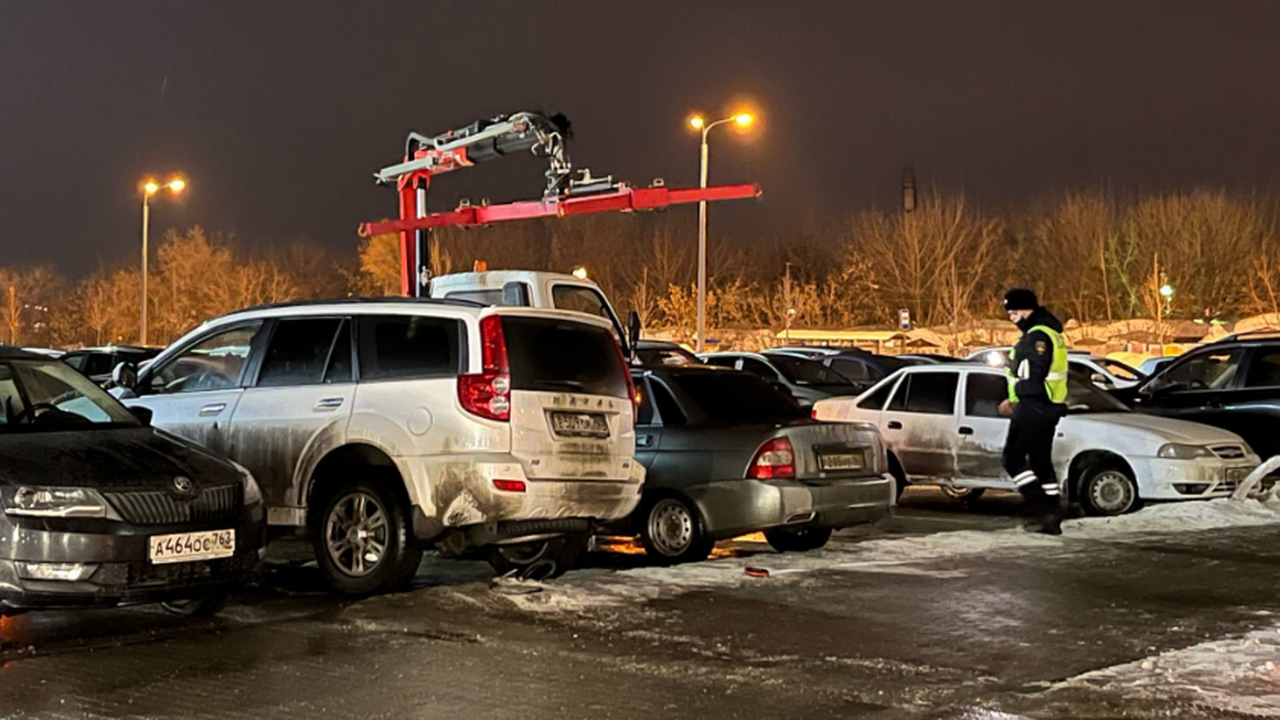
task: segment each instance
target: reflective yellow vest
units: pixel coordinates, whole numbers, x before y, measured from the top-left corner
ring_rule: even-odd
[[[1045,382],[1046,392],[1050,401],[1057,404],[1065,403],[1067,396],[1068,360],[1068,351],[1063,336],[1051,328],[1041,325],[1030,328],[1027,334],[1040,331],[1050,338],[1053,345],[1053,351],[1050,370]],[[1016,348],[1010,350],[1009,365],[1006,369],[1009,397],[1010,401],[1015,403],[1019,401],[1015,391],[1015,384],[1022,379],[1017,371]]]

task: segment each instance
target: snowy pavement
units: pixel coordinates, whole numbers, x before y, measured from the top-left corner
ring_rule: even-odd
[[[647,567],[635,554],[599,553],[583,569],[542,585],[498,583],[484,564],[430,559],[420,568],[415,591],[349,602],[324,594],[314,568],[274,565],[262,588],[238,598],[220,619],[180,621],[150,609],[13,617],[0,623],[0,718],[426,718],[456,716],[475,718],[651,718],[655,717],[950,719],[967,718],[1240,718],[1280,716],[1280,604],[1275,568],[1280,566],[1280,512],[1255,501],[1154,506],[1124,518],[1069,520],[1062,538],[1043,537],[1012,529],[1011,506],[997,497],[970,514],[958,503],[910,494],[900,516],[871,534],[843,533],[820,553],[777,555],[758,536],[720,545],[713,561],[672,568]],[[768,570],[766,578],[746,575],[746,567]]]

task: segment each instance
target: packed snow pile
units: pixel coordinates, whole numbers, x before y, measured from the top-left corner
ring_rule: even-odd
[[[1059,687],[1087,686],[1115,690],[1131,695],[1181,699],[1225,711],[1265,717],[1280,717],[1280,626],[1249,632],[1242,637],[1218,640],[1164,653],[1137,661],[1084,674],[1063,683]]]
[[[514,603],[531,611],[572,612],[598,607],[632,606],[638,601],[662,599],[696,591],[745,585],[753,583],[798,581],[817,572],[853,572],[922,575],[943,578],[963,576],[963,572],[936,561],[959,557],[1025,550],[1053,551],[1077,542],[1102,541],[1146,534],[1198,531],[1222,528],[1280,524],[1280,502],[1220,500],[1151,506],[1136,513],[1114,518],[1088,518],[1065,521],[1063,537],[1034,534],[1018,529],[995,531],[962,531],[861,541],[836,538],[825,548],[815,552],[778,554],[766,551],[747,557],[732,557],[672,567],[651,567],[619,572],[584,571],[545,583],[522,582],[508,593]],[[747,567],[767,570],[768,580],[746,574]]]

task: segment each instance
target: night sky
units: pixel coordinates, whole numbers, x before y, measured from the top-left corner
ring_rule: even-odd
[[[374,169],[398,161],[408,129],[431,133],[523,108],[565,112],[575,124],[574,164],[643,184],[657,176],[681,185],[697,182],[697,140],[683,125],[692,110],[731,111],[737,98],[754,98],[765,123],[750,142],[718,129],[712,145],[712,182],[759,181],[766,189],[765,202],[714,209],[713,222],[739,242],[788,234],[808,219],[833,219],[863,208],[894,204],[903,166],[914,165],[921,182],[956,189],[985,204],[1016,202],[1070,185],[1152,189],[1197,185],[1273,185],[1280,157],[1280,3],[1153,0],[1041,2],[918,1],[666,2],[411,2],[330,0],[233,2],[0,0],[0,265],[51,262],[73,277],[136,252],[140,220],[138,182],[179,169],[190,179],[190,196],[179,204],[160,202],[153,214],[153,232],[194,224],[235,233],[248,244],[304,239],[343,254],[354,251],[356,223],[395,213],[394,193],[371,183]],[[524,160],[499,162],[439,181],[432,203],[440,210],[462,196],[516,199],[541,193],[541,166]]]

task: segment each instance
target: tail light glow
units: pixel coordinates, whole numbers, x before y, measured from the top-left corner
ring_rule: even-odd
[[[502,422],[509,422],[511,406],[510,397],[511,383],[508,358],[501,316],[489,315],[480,319],[480,329],[482,372],[459,375],[457,379],[457,394],[463,409],[476,416]]]
[[[493,479],[492,483],[495,488],[502,491],[522,493],[526,491],[526,483],[522,480]]]
[[[747,471],[747,478],[764,480],[771,479],[787,479],[796,478],[794,453],[794,449],[789,439],[785,437],[778,437],[765,442],[757,452]]]

